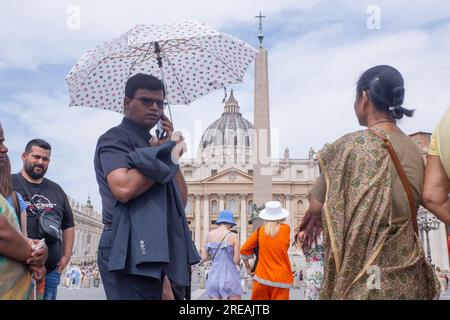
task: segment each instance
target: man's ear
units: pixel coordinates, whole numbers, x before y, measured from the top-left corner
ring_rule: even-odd
[[[124,114],[126,114],[127,113],[129,109],[129,105],[131,101],[132,100],[128,97],[126,97],[125,96],[123,105],[124,107]]]
[[[21,157],[23,161],[24,160],[25,160],[27,156],[27,153],[25,152],[23,152]]]

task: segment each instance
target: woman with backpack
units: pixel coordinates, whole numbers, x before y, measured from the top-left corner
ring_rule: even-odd
[[[282,208],[280,202],[276,201],[270,201],[265,204],[265,208],[260,212],[259,217],[264,221],[264,225],[257,229],[247,240],[241,248],[241,256],[247,268],[249,268],[248,259],[252,258],[255,248],[259,247],[258,256],[258,262],[254,273],[251,300],[289,300],[289,290],[293,284],[293,277],[288,252],[290,244],[290,226],[284,222],[290,211]]]

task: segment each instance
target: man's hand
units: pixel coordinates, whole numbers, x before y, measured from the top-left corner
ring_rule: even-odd
[[[70,260],[70,255],[69,257],[65,256],[63,256],[57,265],[57,271],[60,273],[62,273],[65,268],[69,262]]]
[[[161,118],[161,124],[162,128],[165,132],[164,136],[160,138],[161,133],[157,128],[155,132],[157,136],[152,136],[152,137],[149,142],[151,146],[158,146],[170,141],[171,137],[172,134],[174,130],[172,122],[163,114]]]
[[[47,259],[48,255],[48,248],[43,240],[30,240],[32,248],[32,250],[31,257],[26,260],[26,263],[33,266],[43,266],[45,263]]]

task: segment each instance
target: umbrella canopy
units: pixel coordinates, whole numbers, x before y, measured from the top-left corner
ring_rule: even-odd
[[[246,43],[232,36],[218,32],[205,24],[195,21],[184,22],[167,25],[154,25],[150,26],[138,25],[119,37],[89,50],[74,66],[66,78],[70,93],[70,106],[80,106],[100,108],[123,113],[123,102],[125,85],[128,78],[137,73],[144,73],[153,75],[163,80],[166,87],[166,98],[168,103],[173,105],[187,104],[215,90],[241,82],[249,65],[256,57],[257,51]]]

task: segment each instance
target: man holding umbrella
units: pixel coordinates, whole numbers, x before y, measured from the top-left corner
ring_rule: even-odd
[[[108,299],[161,299],[164,279],[170,278],[171,282],[181,286],[189,286],[189,266],[198,262],[200,258],[190,238],[184,210],[187,200],[187,187],[178,165],[174,163],[174,150],[178,150],[184,145],[183,138],[174,134],[172,124],[164,114],[165,89],[163,82],[153,76],[145,74],[136,74],[128,79],[125,86],[124,117],[119,125],[110,129],[98,139],[94,162],[97,180],[103,205],[102,220],[105,225],[99,244],[98,257],[99,268]],[[153,136],[148,132],[161,120],[162,132],[157,131],[158,138]],[[176,151],[175,159],[182,155]]]

